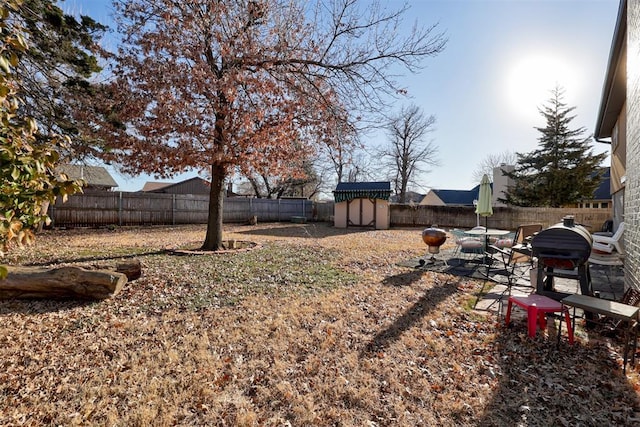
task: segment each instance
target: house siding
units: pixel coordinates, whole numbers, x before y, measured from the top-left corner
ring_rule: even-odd
[[[626,176],[624,200],[625,244],[627,255],[625,262],[626,285],[640,290],[640,153],[640,64],[638,60],[640,56],[640,0],[630,0],[627,5],[627,124]]]
[[[430,190],[420,203],[420,205],[429,206],[445,206],[445,204],[437,195],[433,190]]]
[[[611,153],[611,177],[610,181],[611,187],[611,194],[624,190],[624,181],[623,179],[626,175],[626,131],[627,127],[626,110],[626,103],[619,116],[613,131],[611,140],[612,144]]]

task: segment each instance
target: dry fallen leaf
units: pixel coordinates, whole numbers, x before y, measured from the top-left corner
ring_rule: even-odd
[[[491,315],[471,310],[467,303],[482,283],[444,274],[418,272],[395,264],[425,254],[419,229],[365,230],[339,230],[324,224],[263,224],[255,226],[225,226],[228,238],[260,242],[262,248],[234,255],[174,256],[163,253],[162,248],[199,241],[204,235],[204,227],[194,226],[48,231],[38,236],[35,245],[15,252],[9,262],[71,264],[78,259],[138,255],[144,274],[115,298],[97,303],[70,301],[0,301],[0,425],[431,425],[454,426],[495,425],[634,425],[640,409],[638,367],[621,374],[621,343],[582,333],[571,347],[543,333],[530,340],[524,322],[507,329]]]

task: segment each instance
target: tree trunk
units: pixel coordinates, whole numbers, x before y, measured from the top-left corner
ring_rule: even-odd
[[[206,237],[201,249],[211,251],[216,251],[222,249],[223,213],[223,201],[224,183],[226,176],[225,167],[215,164],[211,166],[212,172],[212,176],[209,205],[209,209],[207,225]]]
[[[126,275],[121,273],[103,270],[96,270],[90,271],[77,267],[63,267],[51,269],[36,267],[16,267],[8,266],[8,275],[4,280],[0,280],[0,299],[15,298],[69,298],[92,299],[104,299],[117,295],[127,281]]]

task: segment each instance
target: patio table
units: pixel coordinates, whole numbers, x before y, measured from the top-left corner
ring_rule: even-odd
[[[467,234],[477,236],[485,236],[485,247],[484,264],[486,267],[486,273],[487,279],[490,279],[489,275],[489,271],[491,264],[490,260],[493,258],[487,256],[488,241],[488,237],[498,237],[507,235],[511,232],[509,230],[495,229],[488,229],[478,228],[470,230],[464,232]]]
[[[484,236],[490,236],[497,237],[506,235],[510,233],[510,231],[508,230],[496,229],[473,229],[471,230],[467,230],[466,229],[465,234],[471,235]]]

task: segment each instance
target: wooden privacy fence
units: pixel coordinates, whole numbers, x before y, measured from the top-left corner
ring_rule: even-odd
[[[496,228],[510,230],[515,230],[519,225],[539,223],[545,228],[560,222],[565,215],[573,215],[577,224],[586,225],[590,231],[599,231],[605,221],[612,218],[612,209],[566,208],[531,208],[509,207],[494,207],[494,214],[489,217],[477,217],[474,207],[422,206],[415,206],[394,204],[390,206],[392,226],[424,226],[437,225],[444,228],[457,228],[468,229],[476,226],[478,221],[483,227],[486,223],[489,228]]]
[[[209,197],[200,195],[187,195],[148,193],[110,192],[96,192],[70,196],[65,204],[59,198],[55,204],[49,207],[49,214],[55,227],[72,227],[118,225],[157,225],[202,224],[207,222]],[[305,199],[283,199],[225,198],[223,222],[246,222],[254,216],[262,222],[290,221],[292,217],[313,218],[313,202]]]
[[[156,225],[203,224],[207,222],[209,197],[205,195],[183,195],[151,193],[97,192],[71,196],[65,204],[59,200],[48,209],[54,227],[70,227],[120,225]],[[259,222],[271,222],[290,221],[295,217],[302,217],[309,220],[333,222],[334,202],[315,202],[304,199],[281,199],[225,198],[223,222],[243,223],[255,216]],[[591,231],[598,231],[604,222],[612,217],[612,209],[544,208],[529,208],[499,207],[494,209],[494,214],[486,219],[489,227],[514,230],[521,224],[539,223],[546,227],[560,222],[565,215],[574,215],[576,223],[587,225]],[[418,227],[436,225],[445,228],[473,228],[478,220],[473,207],[422,206],[390,204],[390,226],[403,226]],[[485,225],[485,218],[479,217],[480,225]]]

